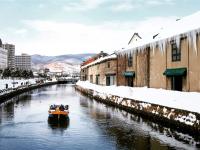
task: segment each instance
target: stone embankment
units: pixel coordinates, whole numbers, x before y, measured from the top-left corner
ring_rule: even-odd
[[[132,99],[124,98],[118,96],[112,95],[106,95],[90,89],[85,89],[80,86],[76,85],[75,88],[83,94],[92,98],[96,99],[96,100],[104,103],[110,105],[126,110],[129,112],[141,115],[143,117],[151,121],[156,122],[165,126],[168,127],[178,130],[184,133],[190,133],[194,135],[200,136],[200,114],[198,113],[188,111],[184,110],[167,107],[155,104],[148,103]]]

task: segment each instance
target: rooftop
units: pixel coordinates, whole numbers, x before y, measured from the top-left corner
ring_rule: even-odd
[[[174,20],[170,25],[165,26],[160,29],[158,29],[158,31],[156,34],[152,35],[148,35],[144,33],[144,36],[142,36],[142,34],[138,33],[141,35],[142,39],[137,41],[134,45],[129,45],[124,49],[122,51],[118,51],[118,53],[127,53],[135,51],[137,49],[142,49],[148,45],[149,45],[154,48],[157,43],[162,50],[165,45],[165,42],[168,41],[175,40],[177,43],[177,45],[179,40],[180,42],[180,37],[182,36],[186,36],[189,38],[189,42],[194,42],[191,44],[195,44],[194,41],[196,41],[196,34],[200,32],[200,11],[197,12],[189,16],[187,16],[181,19]]]

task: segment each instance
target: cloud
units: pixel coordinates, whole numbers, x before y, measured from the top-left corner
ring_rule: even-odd
[[[94,9],[98,7],[102,4],[106,2],[106,0],[81,0],[78,2],[70,2],[69,4],[69,2],[63,7],[65,11],[84,11]]]
[[[88,11],[92,10],[97,9],[101,6],[104,6],[104,8],[108,8],[110,10],[115,12],[124,11],[129,11],[146,6],[150,6],[167,5],[171,5],[175,3],[174,0],[147,0],[149,1],[143,0],[79,0],[81,1],[70,2],[66,3],[63,8],[66,11],[72,12],[75,11]]]
[[[23,34],[27,33],[27,29],[18,29],[14,32],[17,34]]]
[[[154,6],[163,5],[171,5],[175,4],[174,0],[161,0],[163,1],[159,0],[149,0],[145,3],[148,5]]]
[[[147,0],[149,1],[145,0],[120,0],[118,1],[112,1],[112,3],[110,7],[111,10],[115,12],[117,12],[132,11],[136,9],[138,9],[144,7],[149,7],[163,5],[170,5],[175,4],[174,0]]]
[[[45,4],[41,3],[38,5],[38,9],[39,8],[41,9],[45,7]]]
[[[102,50],[111,53],[116,50],[118,50],[127,45],[127,44],[131,37],[134,32],[138,32],[141,36],[154,34],[160,27],[166,24],[170,23],[170,21],[175,20],[176,17],[170,17],[166,18],[158,17],[148,18],[144,20],[140,21],[120,22],[105,22],[101,24],[97,25],[91,25],[72,22],[57,22],[49,20],[45,21],[41,20],[28,20],[24,21],[26,29],[29,34],[29,38],[25,37],[22,37],[16,41],[19,52],[17,49],[17,53],[22,53],[24,50],[27,53],[32,54],[36,53],[46,55],[52,55],[82,53],[96,53]]]
[[[110,10],[117,11],[128,11],[133,10],[139,7],[140,5],[138,4],[134,4],[130,2],[122,2],[120,3],[119,3],[110,7],[112,9]]]
[[[37,32],[36,36],[23,43],[23,49],[29,45],[29,49],[33,49],[34,45],[39,45],[37,48],[43,51],[48,50],[51,55],[61,54],[66,53],[79,53],[94,52],[98,52],[102,50],[107,51],[113,51],[123,44],[123,42],[127,41],[129,37],[127,34],[131,32],[131,29],[126,29],[122,27],[120,28],[116,27],[116,25],[109,24],[95,25],[88,25],[76,23],[60,22],[60,23],[52,21],[48,21],[36,20],[32,21],[28,20],[30,21],[25,21],[26,24],[32,31]]]

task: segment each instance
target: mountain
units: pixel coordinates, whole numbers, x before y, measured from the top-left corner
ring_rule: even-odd
[[[79,72],[80,70],[80,64],[85,60],[95,55],[94,53],[89,53],[85,54],[70,54],[66,55],[52,56],[48,56],[38,55],[36,54],[31,56],[32,62],[32,68],[37,70],[43,68],[49,68],[51,72],[58,72],[63,71],[68,73],[75,72]]]
[[[86,54],[70,54],[66,55],[52,56],[48,56],[38,55],[36,54],[31,56],[32,60],[32,63],[36,65],[39,64],[44,64],[51,63],[57,61],[67,62],[70,63],[75,64],[79,64],[83,61],[96,54],[92,53],[88,53]]]

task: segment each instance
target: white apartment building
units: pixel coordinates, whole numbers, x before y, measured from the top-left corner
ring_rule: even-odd
[[[0,48],[0,69],[3,69],[7,68],[7,50],[6,50],[1,47]]]
[[[14,69],[15,67],[15,45],[11,44],[6,44],[8,43],[4,44],[3,43],[3,48],[7,50],[8,59],[7,64],[8,67]]]
[[[24,70],[31,70],[31,56],[26,54],[22,54],[22,55],[15,56],[15,68],[21,69]]]

